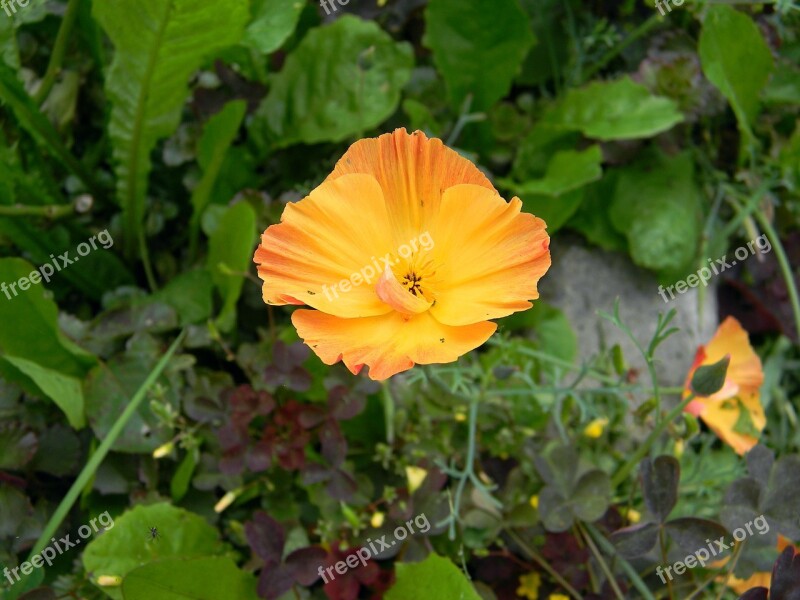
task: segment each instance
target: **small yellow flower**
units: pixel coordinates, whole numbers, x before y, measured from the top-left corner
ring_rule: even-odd
[[[413,494],[421,485],[427,475],[427,470],[413,466],[407,466],[405,469],[408,482],[408,489],[410,494]]]
[[[603,417],[594,420],[587,425],[582,433],[587,437],[595,439],[599,438],[602,434],[606,426],[609,422],[608,418]]]
[[[531,506],[535,509],[538,509],[539,502],[539,498],[538,495],[534,495],[530,498],[529,502]]]
[[[174,443],[171,441],[160,446],[154,450],[152,455],[154,459],[159,459],[164,457],[170,454],[174,448]]]
[[[627,511],[626,516],[628,520],[631,524],[635,524],[640,522],[641,518],[641,513],[636,510],[631,508]]]
[[[216,513],[220,513],[227,509],[236,499],[238,496],[238,490],[237,490],[227,492],[214,506],[214,510]]]
[[[466,413],[462,412],[458,412],[456,413],[455,413],[454,417],[457,422],[463,422],[467,420],[467,416]]]
[[[532,572],[527,574],[520,576],[519,582],[519,586],[516,592],[518,596],[526,598],[529,600],[538,600],[538,592],[541,585],[541,578],[538,572]]]
[[[554,593],[556,594],[551,594],[548,596],[548,600],[570,600],[570,598],[566,595],[558,593]]]
[[[385,514],[381,512],[376,512],[371,518],[370,523],[373,528],[377,528],[381,527],[384,522],[385,518]]]

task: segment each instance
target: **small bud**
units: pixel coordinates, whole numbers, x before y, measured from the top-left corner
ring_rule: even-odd
[[[217,513],[221,513],[231,505],[235,501],[238,496],[238,490],[234,490],[226,493],[217,503],[214,507],[214,511]]]
[[[535,509],[538,509],[539,502],[539,498],[538,495],[534,495],[530,497],[529,501],[530,505]]]
[[[698,396],[710,396],[716,393],[723,387],[730,362],[730,355],[726,355],[725,357],[716,363],[709,365],[704,365],[697,368],[691,379],[690,389]]]
[[[383,524],[385,520],[385,514],[381,512],[377,512],[373,514],[370,520],[370,523],[373,528],[380,528]]]
[[[409,493],[413,494],[421,485],[428,473],[425,469],[413,466],[407,466],[405,470],[408,482],[408,487]]]
[[[153,458],[158,459],[162,458],[170,454],[174,448],[174,442],[170,441],[155,449],[152,454]]]
[[[106,575],[100,575],[96,581],[97,585],[105,587],[115,587],[120,586],[122,582],[122,578],[118,576]]]

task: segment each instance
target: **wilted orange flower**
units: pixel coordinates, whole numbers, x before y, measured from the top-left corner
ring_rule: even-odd
[[[764,378],[761,362],[750,344],[747,333],[735,318],[729,316],[720,326],[708,344],[699,348],[686,380],[684,398],[689,394],[689,384],[695,371],[699,366],[714,364],[730,354],[730,362],[723,387],[716,393],[710,396],[696,398],[686,406],[686,411],[701,418],[719,437],[741,455],[757,444],[758,438],[766,423],[766,418],[760,400],[759,390]]]
[[[485,342],[497,328],[491,320],[531,307],[529,300],[538,298],[537,283],[550,266],[549,241],[544,221],[521,211],[521,200],[504,201],[481,171],[437,139],[428,139],[422,132],[398,131],[353,143],[325,181],[301,201],[286,206],[280,223],[266,229],[254,257],[263,286],[263,299],[270,305],[306,305],[317,310],[297,309],[291,319],[300,336],[327,365],[342,360],[354,374],[367,364],[371,379],[382,380],[417,364],[448,363]]]

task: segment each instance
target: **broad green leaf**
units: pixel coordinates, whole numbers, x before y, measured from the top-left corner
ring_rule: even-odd
[[[273,80],[270,92],[259,109],[250,132],[262,143],[274,147],[282,147],[297,143],[309,144],[325,141],[341,141],[360,132],[377,126],[394,112],[399,102],[401,89],[409,79],[413,61],[412,49],[408,43],[397,43],[375,23],[344,15],[333,23],[311,30],[288,57],[282,70]]]
[[[218,600],[222,598],[229,598],[239,600],[259,600],[256,590],[256,579],[253,575],[240,570],[230,558],[216,557],[207,557],[195,559],[168,559],[149,563],[130,572],[123,581],[122,590],[125,600]]]
[[[602,154],[598,145],[594,145],[582,151],[569,150],[557,152],[550,161],[543,178],[516,183],[508,180],[501,181],[518,195],[536,194],[552,196],[560,196],[602,178],[602,170],[601,166]]]
[[[292,33],[297,25],[304,4],[303,0],[253,0],[252,9],[253,18],[246,31],[243,43],[264,54],[268,54],[278,50]]]
[[[507,179],[499,181],[500,185],[508,188],[521,197],[527,211],[545,220],[551,234],[562,226],[577,210],[583,199],[583,192],[580,188],[603,177],[601,165],[602,156],[599,146],[594,145],[582,151],[568,150],[558,152],[552,157],[542,178],[516,183]]]
[[[569,226],[583,234],[589,242],[609,251],[629,252],[626,238],[614,228],[609,215],[610,206],[616,184],[616,178],[617,172],[612,170],[606,173],[603,179],[588,186],[583,190],[583,199],[578,209],[569,222]]]
[[[472,585],[460,569],[447,558],[431,553],[423,562],[413,563],[397,563],[396,568],[396,584],[385,593],[385,600],[407,600],[412,598],[416,600],[481,600],[479,596]]]
[[[758,28],[749,16],[728,6],[714,5],[708,8],[698,44],[698,50],[704,74],[715,85],[731,104],[742,132],[749,138],[754,137],[750,127],[757,115],[759,93],[767,82],[773,67],[772,55]]]
[[[459,109],[468,94],[472,94],[471,110],[486,110],[509,92],[513,78],[518,74],[523,60],[534,42],[527,16],[520,6],[518,0],[473,0],[466,2],[459,0],[431,0],[426,10],[426,29],[423,44],[432,50],[434,63],[446,82],[449,100],[453,109]]]
[[[194,558],[225,555],[227,547],[219,540],[218,531],[201,516],[165,503],[138,505],[115,519],[112,527],[99,536],[92,539],[84,550],[82,558],[86,571],[91,573],[93,581],[104,575],[120,577],[124,579],[127,574],[137,568],[159,559],[182,558]],[[123,600],[122,591],[117,587],[103,587],[103,591],[112,598]],[[158,529],[159,537],[153,541],[148,533],[153,526]]]
[[[632,258],[636,264],[655,271],[674,272],[687,267],[695,255],[701,227],[701,215],[699,193],[696,187],[691,156],[687,152],[670,159],[646,160],[626,168],[619,173],[610,211],[611,220],[618,231],[627,237]]]
[[[82,428],[85,424],[83,393],[80,380],[74,377],[62,374],[55,370],[49,369],[29,360],[12,356],[5,356],[4,359],[32,379],[37,386],[51,399],[56,403],[66,415],[71,426],[76,429]]]
[[[683,120],[676,103],[671,99],[653,95],[643,86],[626,77],[612,82],[597,81],[580,88],[571,90],[545,114],[544,120],[547,125],[567,131],[580,131],[588,137],[603,140],[618,140],[650,137],[667,130]]]
[[[33,285],[26,290],[21,290],[17,282],[22,278],[28,278],[34,270],[33,266],[19,258],[0,258],[0,324],[0,354],[26,359],[47,369],[81,379],[96,362],[95,358],[78,347],[62,334],[57,323],[58,309],[55,303],[45,297],[45,291],[41,284]]]
[[[114,2],[93,2],[93,13],[115,46],[114,58],[106,77],[105,90],[112,105],[109,133],[112,141],[119,203],[123,209],[126,251],[132,255],[137,244],[143,241],[142,223],[145,211],[145,198],[151,163],[150,155],[157,141],[171,134],[178,126],[184,103],[189,93],[187,82],[207,57],[241,39],[248,17],[248,0],[118,0]]]
[[[192,193],[191,200],[193,211],[190,223],[190,240],[191,254],[194,255],[202,212],[207,205],[227,152],[235,137],[244,118],[247,106],[246,101],[238,100],[226,104],[221,111],[210,118],[198,143],[198,161],[203,172],[202,177]]]
[[[212,275],[212,280],[223,300],[223,305],[216,324],[224,331],[228,331],[234,326],[236,318],[236,306],[244,280],[244,275],[251,264],[256,238],[256,214],[247,202],[241,202],[229,208],[223,216],[218,226],[210,238],[207,262],[208,268]]]

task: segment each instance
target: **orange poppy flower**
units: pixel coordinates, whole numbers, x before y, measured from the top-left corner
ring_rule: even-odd
[[[326,180],[301,201],[286,206],[280,223],[266,229],[254,257],[263,286],[263,299],[270,305],[309,305],[293,313],[292,321],[299,335],[327,365],[342,361],[355,374],[367,364],[371,379],[381,380],[419,364],[448,363],[485,342],[495,332],[496,324],[490,321],[529,308],[538,295],[537,283],[550,266],[549,239],[544,221],[522,211],[518,197],[506,203],[478,168],[436,139],[398,129],[394,133],[353,143]]]
[[[766,418],[760,400],[760,387],[764,378],[761,361],[750,344],[747,333],[735,318],[729,316],[720,326],[708,344],[698,349],[695,360],[686,379],[684,398],[689,394],[689,384],[695,371],[699,366],[714,364],[730,354],[730,362],[723,387],[716,393],[710,396],[697,398],[688,404],[685,410],[701,419],[725,442],[741,456],[757,444],[758,438],[766,423]]]

